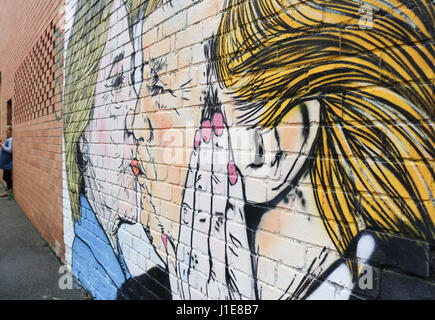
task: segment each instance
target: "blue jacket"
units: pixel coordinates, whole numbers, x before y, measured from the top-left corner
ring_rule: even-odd
[[[0,153],[0,169],[7,170],[12,170],[12,137],[7,139],[3,145],[3,146]]]
[[[109,300],[116,299],[118,290],[131,276],[125,264],[125,261],[120,247],[118,246],[119,257],[117,257],[110,243],[88,201],[84,195],[80,195],[81,215],[80,221],[74,221],[75,236],[72,247],[72,274],[79,280],[83,287],[93,294],[96,299]]]

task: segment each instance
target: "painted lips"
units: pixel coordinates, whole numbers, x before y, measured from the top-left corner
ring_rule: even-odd
[[[139,176],[140,172],[139,164],[137,159],[133,159],[130,164],[134,175],[137,177]]]

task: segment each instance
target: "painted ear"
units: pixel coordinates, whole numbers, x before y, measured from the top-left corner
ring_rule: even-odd
[[[265,161],[265,150],[263,137],[259,129],[260,128],[255,128],[254,136],[255,152],[255,159],[253,163],[249,164],[249,166],[254,168],[258,168],[262,167]],[[279,139],[277,136],[277,141],[279,141]]]
[[[84,132],[80,137],[77,143],[77,162],[80,172],[85,172],[89,161],[89,144],[88,140],[84,137]]]

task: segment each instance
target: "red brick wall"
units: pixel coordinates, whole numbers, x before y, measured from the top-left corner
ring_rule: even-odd
[[[1,117],[0,126],[2,139],[5,140],[6,110],[7,100],[12,99],[12,117],[14,144],[14,165],[13,174],[15,199],[42,235],[61,258],[64,257],[62,207],[62,122],[60,118],[61,108],[62,69],[63,59],[63,46],[62,41],[64,25],[64,2],[59,0],[15,0],[2,0],[0,14],[0,60],[1,84],[0,95]]]

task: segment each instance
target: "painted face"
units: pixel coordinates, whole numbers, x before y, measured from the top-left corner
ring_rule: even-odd
[[[95,97],[95,105],[91,113],[91,118],[85,136],[86,141],[81,144],[87,144],[88,164],[85,176],[88,198],[93,200],[95,213],[106,230],[114,231],[124,219],[133,223],[137,220],[136,207],[136,181],[130,165],[135,153],[135,144],[133,136],[129,128],[137,99],[132,78],[132,69],[133,46],[130,40],[126,9],[121,0],[115,0],[112,6],[106,43],[99,64]],[[117,8],[119,14],[114,14]],[[117,17],[123,17],[120,21]]]
[[[243,116],[243,112],[232,104],[224,104],[225,116],[228,123],[235,162],[244,177],[246,197],[248,201],[256,203],[264,203],[273,200],[290,185],[297,183],[302,176],[309,152],[315,138],[318,127],[319,115],[319,104],[315,99],[293,109],[276,128],[268,129],[244,125],[240,120]]]
[[[183,185],[196,130],[199,126],[206,89],[206,60],[204,42],[192,47],[191,43],[197,40],[191,33],[198,32],[204,38],[210,37],[216,28],[209,28],[209,35],[203,35],[201,25],[180,32],[187,24],[186,14],[186,1],[174,0],[159,7],[144,20],[142,42],[144,59],[143,78],[139,101],[136,109],[133,127],[135,137],[139,143],[137,156],[138,170],[138,179],[141,189],[142,223],[151,230],[160,230],[159,234],[153,235],[155,246],[165,252],[169,239],[177,239],[178,228],[171,225],[171,221],[179,221],[179,205],[181,204],[182,188],[175,189],[170,183]],[[202,6],[195,11],[195,17],[211,17],[217,6],[215,1],[207,1],[215,6]],[[161,208],[159,198],[176,204],[172,207]],[[163,21],[160,29],[155,27],[156,21]],[[178,41],[174,41],[176,33]]]

